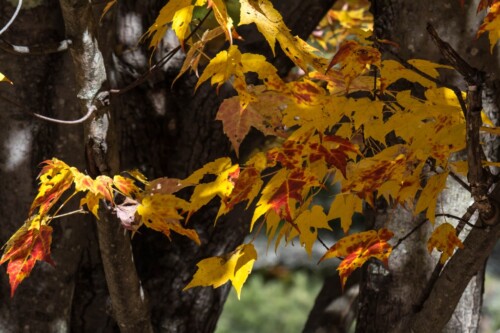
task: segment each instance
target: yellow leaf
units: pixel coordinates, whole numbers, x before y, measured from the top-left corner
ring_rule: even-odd
[[[234,187],[234,183],[232,177],[231,179],[231,174],[237,171],[239,167],[237,163],[234,165],[230,165],[226,168],[217,173],[217,177],[214,182],[200,184],[195,187],[190,199],[190,214],[198,210],[205,205],[216,196],[223,198],[228,197],[231,193]]]
[[[171,230],[172,231],[185,236],[191,239],[199,245],[201,243],[195,230],[184,228],[179,221],[184,218],[179,213],[189,210],[189,203],[181,199],[169,194],[154,194],[143,199],[137,209],[137,213],[141,218],[142,223],[147,227],[163,233],[170,239]]]
[[[190,184],[198,184],[203,177],[207,174],[217,174],[228,168],[232,165],[231,159],[227,157],[223,157],[216,160],[212,162],[207,163],[201,168],[192,173],[189,177],[184,180],[183,179],[183,183]]]
[[[187,6],[182,8],[175,12],[172,21],[172,27],[182,46],[184,45],[184,41],[190,30],[189,25],[192,19],[193,12],[194,6],[190,5],[192,6]]]
[[[466,177],[468,172],[468,161],[452,161],[454,162],[450,162],[449,167],[452,172],[453,170],[453,172]]]
[[[99,219],[98,211],[99,205],[99,201],[101,197],[97,195],[90,191],[89,191],[84,198],[81,199],[80,203],[80,207],[83,207],[83,205],[87,205],[87,207],[92,214],[98,219]]]
[[[186,290],[194,287],[203,286],[210,286],[217,288],[229,281],[231,281],[239,300],[242,287],[251,272],[254,263],[257,258],[257,253],[254,248],[253,244],[244,244],[239,246],[233,251],[225,255],[208,258],[200,261],[197,265],[198,269],[192,280],[183,290]]]
[[[339,50],[332,59],[327,68],[328,69],[337,64],[341,64],[340,69],[346,83],[346,91],[349,91],[349,87],[351,82],[366,71],[368,65],[375,65],[380,68],[381,55],[379,51],[375,48],[368,46],[364,46],[352,40],[347,40],[341,44]]]
[[[335,219],[340,218],[341,222],[341,226],[345,234],[349,231],[352,221],[352,217],[354,213],[362,213],[363,209],[362,203],[362,199],[355,194],[347,193],[338,193],[335,197],[330,207],[329,214],[328,212],[327,220]]]
[[[325,229],[332,230],[328,223],[328,220],[321,206],[316,205],[311,208],[311,210],[307,210],[301,213],[294,222],[297,226],[300,232],[299,238],[300,242],[305,248],[309,256],[313,255],[312,254],[312,249],[313,245],[317,239],[318,233],[319,228]],[[292,238],[297,231],[294,228],[290,237]]]
[[[442,253],[440,259],[440,263],[443,264],[452,256],[454,251],[456,247],[463,248],[463,244],[460,239],[456,235],[456,230],[451,224],[447,223],[443,223],[434,230],[429,240],[427,246],[429,253],[435,248]]]
[[[191,7],[192,0],[170,0],[161,10],[153,25],[149,29],[144,36],[151,37],[150,48],[156,48],[165,34],[168,29],[168,24],[173,21],[174,17],[178,11],[183,10],[187,7]],[[186,12],[185,15],[181,15],[178,17],[178,21],[177,25],[180,27],[182,18],[187,19]],[[178,36],[182,44],[184,36]],[[187,26],[190,22],[183,22]]]
[[[259,32],[263,35],[270,46],[274,55],[276,39],[285,53],[295,64],[307,72],[307,65],[309,64],[319,71],[323,71],[326,64],[326,60],[314,54],[315,49],[297,36],[292,36],[282,17],[269,0],[241,0],[241,17],[239,25],[255,23]]]
[[[435,175],[429,178],[425,187],[420,194],[414,213],[417,214],[423,210],[427,209],[426,217],[433,223],[435,222],[435,217],[436,205],[439,194],[446,186],[446,180],[448,176],[448,172],[443,172],[443,173]]]

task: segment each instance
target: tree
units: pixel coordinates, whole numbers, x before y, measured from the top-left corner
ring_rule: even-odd
[[[481,165],[480,125],[480,90],[469,89],[467,105],[458,89],[437,77],[445,66],[419,60],[408,62],[404,53],[397,61],[381,61],[380,52],[395,53],[380,31],[375,41],[359,34],[358,41],[346,41],[329,64],[291,34],[267,1],[241,1],[241,16],[227,16],[224,1],[208,2],[220,27],[213,30],[231,42],[226,51],[215,52],[199,78],[183,76],[170,88],[182,65],[182,58],[176,58],[173,34],[163,39],[164,25],[173,20],[174,31],[183,46],[192,9],[191,1],[170,1],[165,7],[157,6],[161,14],[148,33],[156,50],[151,58],[157,65],[148,71],[148,53],[134,46],[143,31],[143,18],[150,15],[155,3],[119,1],[113,11],[116,20],[104,16],[105,35],[98,44],[93,10],[87,2],[60,1],[61,17],[55,3],[33,8],[31,14],[49,9],[55,20],[37,29],[53,38],[55,32],[61,35],[62,22],[69,41],[52,48],[47,41],[40,50],[32,47],[30,54],[42,52],[37,62],[15,59],[24,73],[29,66],[41,68],[64,61],[64,56],[51,54],[69,45],[76,81],[57,86],[71,78],[54,79],[55,92],[76,88],[66,93],[72,98],[71,107],[85,116],[84,147],[87,175],[77,169],[57,159],[45,161],[40,178],[41,184],[30,209],[30,218],[8,242],[4,254],[14,291],[36,260],[51,261],[49,247],[52,228],[50,209],[63,192],[74,184],[75,191],[87,193],[81,204],[98,217],[97,236],[114,318],[123,332],[151,331],[153,326],[162,331],[213,331],[229,288],[198,288],[183,292],[186,287],[211,285],[217,287],[229,279],[239,291],[256,256],[252,244],[240,245],[251,224],[266,225],[270,239],[277,235],[277,245],[284,236],[287,242],[296,237],[307,250],[316,239],[318,228],[330,229],[327,221],[339,217],[343,231],[348,232],[353,213],[362,211],[362,201],[374,208],[383,199],[391,209],[403,204],[434,222],[437,196],[449,174],[457,178],[467,164],[469,186],[480,217],[462,245],[450,223],[436,225],[428,246],[442,251],[440,271],[419,308],[405,307],[403,320],[394,323],[389,329],[403,330],[442,331],[470,278],[477,273],[491,250],[497,231],[495,192],[488,194],[496,179]],[[27,309],[18,306],[19,315],[5,311],[5,327],[29,328],[88,330],[113,328],[108,319],[96,319],[92,311],[103,310],[106,291],[101,272],[86,268],[98,261],[92,229],[83,221],[77,226],[73,217],[70,225],[61,224],[64,242],[72,245],[59,258],[68,257],[67,270],[46,277],[32,276],[35,286],[17,298],[17,303],[31,298],[38,302],[77,303],[39,322],[18,322]],[[394,233],[384,227],[342,238],[323,257],[345,257],[339,268],[342,286],[351,272],[371,257],[386,262],[395,242],[389,242]],[[221,100],[235,92],[222,85],[229,80],[239,96],[224,100],[217,114],[237,156],[245,133],[233,123],[243,124],[242,114],[250,114],[248,123],[265,134],[286,137],[281,145],[259,154],[248,154],[241,167],[226,157],[230,150],[219,127],[212,122]],[[281,73],[285,73],[291,61],[306,70],[312,67],[320,70],[306,79],[285,84],[264,57],[256,55],[258,32],[239,30],[246,43],[232,43],[237,36],[230,25],[239,21],[242,25],[253,21],[273,50],[276,38],[284,52],[274,62]],[[279,8],[284,18],[296,18],[288,24],[306,37],[332,3],[298,2]],[[441,40],[430,28],[436,43],[470,87],[486,88],[488,81]],[[50,142],[42,126],[27,130],[11,130],[5,141],[9,150],[4,169],[11,172],[21,165],[23,156],[15,150],[23,138],[41,136]],[[36,95],[51,85],[31,77],[25,85],[35,90],[12,92],[1,99],[32,115],[30,105],[44,105]],[[332,179],[341,183],[342,193],[336,196],[327,215],[319,205],[310,205],[315,192]],[[172,242],[167,244],[163,235],[140,230],[145,234],[133,239],[136,264],[131,259],[130,240],[118,222],[135,231],[137,222],[168,235]],[[128,177],[111,177],[139,164],[151,179],[166,175],[170,177],[145,182],[142,173],[130,171]],[[495,23],[498,2],[481,2],[491,12],[481,31]],[[168,140],[150,144],[141,137],[164,132]],[[31,42],[3,40],[4,46],[17,54],[24,49],[12,46]],[[244,211],[239,202],[251,201],[260,193],[255,209]],[[419,84],[416,88],[395,90],[401,79]],[[467,162],[449,160],[467,147]],[[220,87],[217,97],[203,81],[209,80]],[[145,95],[156,115],[143,108]],[[191,29],[203,29],[204,15]],[[21,79],[5,70],[18,87]],[[452,295],[448,305],[443,306],[443,295]],[[372,66],[371,76],[365,76],[367,64]],[[493,127],[481,129],[495,134],[499,130]],[[190,187],[194,190],[176,193],[178,188]],[[55,106],[68,109],[61,99]],[[276,108],[281,110],[282,119],[276,119]],[[203,9],[205,1],[198,1],[194,5]],[[245,77],[246,72],[256,72],[256,77]],[[417,130],[407,127],[408,123],[418,124]],[[428,176],[426,183],[419,182],[424,173]],[[208,204],[217,195],[221,202]],[[189,219],[189,225],[178,222],[183,218]],[[78,141],[70,131],[68,140]],[[219,217],[216,228],[209,223]],[[59,281],[72,281],[64,288]],[[46,291],[58,297],[43,297]]]

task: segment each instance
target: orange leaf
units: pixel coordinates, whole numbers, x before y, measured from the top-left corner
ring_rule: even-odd
[[[340,275],[342,287],[344,287],[347,279],[354,270],[362,266],[368,259],[373,258],[380,259],[386,266],[388,263],[388,259],[392,250],[392,246],[386,242],[393,237],[393,233],[387,229],[383,228],[378,231],[371,230],[344,237],[331,247],[319,261],[336,257],[343,257],[342,261],[337,269]]]
[[[112,190],[113,181],[110,177],[101,175],[97,177],[94,181],[94,185],[92,191],[95,195],[100,196],[107,200],[109,202],[113,202],[113,188]]]
[[[55,265],[50,256],[50,248],[52,237],[52,228],[45,224],[45,220],[41,219],[40,215],[35,215],[31,220],[30,224],[24,224],[9,240],[5,246],[4,254],[0,260],[0,265],[8,261],[7,270],[11,287],[11,297],[13,296],[19,284],[31,273],[36,261],[45,261],[52,265]]]
[[[135,185],[133,180],[129,178],[127,178],[117,175],[116,174],[113,178],[113,184],[116,189],[126,196],[130,196],[131,195],[140,192],[139,188]]]
[[[451,224],[447,223],[443,223],[434,230],[428,242],[427,246],[429,253],[435,248],[442,253],[440,259],[440,263],[443,264],[452,256],[454,251],[456,247],[463,248],[463,244],[460,239],[456,235],[456,230]]]

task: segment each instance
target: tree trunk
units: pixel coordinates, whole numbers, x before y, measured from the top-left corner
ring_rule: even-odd
[[[478,1],[465,4],[466,8],[460,8],[458,2],[448,1],[421,1],[415,2],[399,0],[372,0],[372,10],[375,20],[375,31],[378,38],[391,40],[399,44],[399,48],[396,52],[402,59],[421,58],[443,63],[443,58],[425,31],[428,21],[436,28],[440,36],[448,42],[471,64],[489,73],[498,73],[500,58],[491,56],[486,38],[475,39],[475,35],[483,14],[476,16],[475,11]],[[406,322],[421,309],[427,282],[436,264],[436,258],[432,259],[427,252],[426,245],[430,230],[427,225],[401,244],[391,255],[388,272],[379,262],[371,261],[364,267],[359,299],[357,327],[357,332],[407,332]],[[336,312],[328,320],[324,320],[334,304],[350,298],[339,294],[338,283],[335,279],[327,279],[316,301],[315,306],[308,319],[304,332],[348,332],[341,320],[345,320],[356,307],[349,307],[350,311]],[[478,274],[473,278],[461,296],[460,301],[443,331],[448,332],[477,332],[482,298],[482,281],[484,272],[481,268]],[[422,220],[401,209],[389,210],[385,207],[380,207],[376,212],[366,212],[376,227],[386,226],[395,231],[395,239],[401,238]],[[454,181],[450,179],[438,205],[443,212],[461,216],[472,201],[470,194]],[[483,92],[483,108],[494,122],[498,123],[498,82],[492,82]],[[491,139],[485,147],[486,154],[495,161],[498,154],[498,141]],[[445,80],[464,89],[465,85],[461,78],[446,71]],[[435,321],[427,323],[421,332],[441,331]],[[430,321],[427,311],[418,316],[420,321]],[[433,312],[438,317],[442,312],[439,308]],[[469,232],[466,227],[462,234]],[[392,58],[387,53],[385,58]],[[338,317],[340,312],[345,317]]]
[[[420,58],[443,63],[443,59],[437,48],[433,46],[430,36],[425,32],[428,21],[434,26],[441,37],[448,42],[470,63],[482,69],[487,63],[488,71],[498,73],[498,58],[493,62],[485,39],[476,41],[475,36],[480,20],[474,16],[477,1],[471,4],[467,3],[468,8],[461,9],[457,3],[438,1],[422,1],[414,2],[398,0],[373,0],[372,3],[377,37],[392,40],[400,45],[398,55],[404,59]],[[430,234],[429,222],[426,231],[424,227],[415,235],[406,240],[391,256],[388,271],[376,263],[370,263],[365,268],[360,294],[360,307],[357,332],[399,332],[410,315],[420,310],[422,300],[427,297],[424,291],[437,260],[431,259],[426,249],[426,242]],[[484,269],[480,271],[471,281],[443,332],[477,332],[482,297]],[[472,202],[471,195],[455,181],[450,179],[438,205],[440,212],[461,216]],[[402,236],[417,224],[410,214],[402,217],[403,209],[398,209],[387,216],[377,215],[378,226],[390,224],[396,232],[396,239]],[[464,89],[464,82],[455,75],[445,77],[446,81]],[[494,151],[489,156],[497,156]],[[468,230],[464,230],[462,234],[467,234]]]
[[[80,104],[76,98],[78,86],[74,79],[76,70],[68,52],[38,55],[18,55],[1,50],[0,57],[0,70],[14,82],[16,86],[0,85],[0,94],[10,100],[0,98],[1,110],[12,110],[0,113],[5,129],[0,135],[3,146],[0,168],[4,186],[0,190],[0,208],[6,222],[0,233],[2,242],[6,241],[26,218],[34,192],[37,163],[55,156],[85,171],[85,148],[82,144],[83,125],[57,125],[37,120],[30,115],[32,111],[60,119],[76,119],[80,117]],[[194,94],[195,77],[186,75],[171,88],[172,80],[177,74],[182,58],[179,54],[142,85],[121,96],[113,96],[111,100],[117,123],[121,170],[139,168],[149,176],[184,177],[207,162],[231,154],[229,142],[222,131],[220,123],[214,121],[216,111],[223,98],[232,92],[222,90],[219,97],[206,83]],[[95,225],[86,218],[73,216],[54,224],[53,257],[57,264],[56,269],[39,263],[30,277],[21,284],[13,300],[9,299],[7,278],[2,274],[0,325],[3,330],[17,332],[113,332],[116,327],[98,250]],[[201,248],[181,237],[173,236],[171,242],[159,233],[142,230],[133,240],[135,264],[151,309],[151,320],[156,332],[213,332],[230,288],[198,288],[182,292],[195,270],[195,264],[201,259],[233,250],[248,233],[248,214],[241,210],[230,213],[214,227],[212,222],[218,210],[210,205],[191,219],[190,223],[198,232],[202,241]],[[123,0],[103,19],[100,42],[110,83],[115,88],[124,87],[149,68],[149,54],[144,46],[137,46],[137,41],[157,15],[164,1],[143,1]],[[1,37],[16,45],[42,45],[65,40],[64,24],[57,0],[29,1],[11,28]],[[332,5],[333,1],[316,0],[306,1],[295,0],[275,3],[294,33],[306,37]],[[151,61],[158,60],[173,47],[173,38],[168,36]],[[275,61],[281,73],[286,73],[291,65],[281,55]],[[14,9],[11,5],[1,4],[2,18],[10,17]],[[250,37],[246,47],[262,47],[250,42],[258,38]],[[96,18],[101,8],[95,8]],[[13,106],[12,101],[23,106]]]

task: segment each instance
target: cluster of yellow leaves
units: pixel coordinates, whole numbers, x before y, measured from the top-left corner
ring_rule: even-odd
[[[252,244],[244,244],[239,246],[233,251],[222,256],[213,257],[202,260],[196,265],[199,267],[192,280],[184,289],[185,290],[193,287],[204,286],[212,286],[215,288],[219,287],[229,281],[231,281],[239,300],[242,287],[251,272],[254,263],[257,258],[257,252]]]

